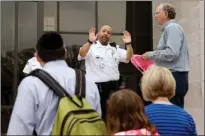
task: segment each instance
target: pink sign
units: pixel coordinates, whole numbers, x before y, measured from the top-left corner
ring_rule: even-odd
[[[147,68],[153,64],[155,62],[152,60],[144,60],[141,55],[133,55],[133,57],[131,59],[131,63],[143,74],[144,71],[148,69]]]

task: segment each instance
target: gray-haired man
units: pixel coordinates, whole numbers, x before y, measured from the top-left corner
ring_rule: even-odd
[[[170,4],[164,3],[166,4],[160,4],[156,9],[156,13],[155,18],[158,24],[161,25],[162,30],[162,34],[157,48],[155,51],[146,52],[143,56],[144,59],[152,59],[158,65],[166,67],[171,71],[176,81],[176,92],[174,97],[170,100],[172,103],[184,108],[184,98],[188,90],[188,83],[189,61],[189,57],[187,41],[183,30],[181,26],[174,21],[176,15],[175,8]]]

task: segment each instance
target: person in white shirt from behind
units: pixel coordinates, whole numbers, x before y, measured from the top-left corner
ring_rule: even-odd
[[[81,47],[79,52],[78,59],[79,60],[85,59],[86,74],[88,78],[92,79],[97,85],[100,92],[101,102],[102,116],[105,121],[106,119],[106,102],[111,92],[119,90],[118,80],[119,80],[120,75],[118,67],[120,62],[128,63],[131,58],[133,54],[133,51],[131,43],[131,36],[129,32],[124,30],[122,39],[127,48],[127,50],[119,48],[119,44],[115,47],[112,46],[109,41],[110,41],[112,34],[112,28],[107,25],[103,25],[96,36],[95,32],[95,28],[92,27],[89,32],[89,37],[88,42]]]
[[[56,115],[59,99],[59,97],[47,86],[39,79],[33,76],[28,76],[23,79],[19,85],[15,102],[9,124],[8,128],[7,135],[33,135],[34,129],[37,135],[51,135],[52,130]],[[69,95],[73,96],[75,92],[76,80],[75,70],[68,66],[65,60],[66,49],[63,45],[63,40],[60,34],[53,32],[47,32],[41,36],[37,42],[36,47],[37,48],[36,57],[38,61],[41,65],[43,70],[49,73],[67,92]],[[100,98],[98,89],[95,83],[87,79],[87,76],[85,81],[86,91],[86,100],[101,116]]]

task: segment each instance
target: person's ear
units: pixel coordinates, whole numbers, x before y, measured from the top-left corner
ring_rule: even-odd
[[[34,54],[34,58],[35,56],[37,60],[40,64],[42,62],[39,56],[38,57],[38,52],[35,52]]]
[[[35,52],[34,55],[34,57],[37,57],[37,52]]]
[[[166,20],[167,18],[168,20],[168,12],[164,12]]]

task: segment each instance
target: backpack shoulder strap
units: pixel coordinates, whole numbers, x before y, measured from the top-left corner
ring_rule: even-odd
[[[71,98],[71,97],[59,83],[48,73],[45,71],[41,69],[37,69],[33,71],[27,76],[33,76],[37,77],[44,83],[52,90],[53,90],[55,94],[61,98],[66,96],[70,98]]]
[[[84,72],[80,71],[82,70],[75,69],[76,77],[76,82],[75,91],[75,95],[77,95],[77,96],[85,98],[86,94],[86,87],[85,89],[86,85],[86,81]]]

